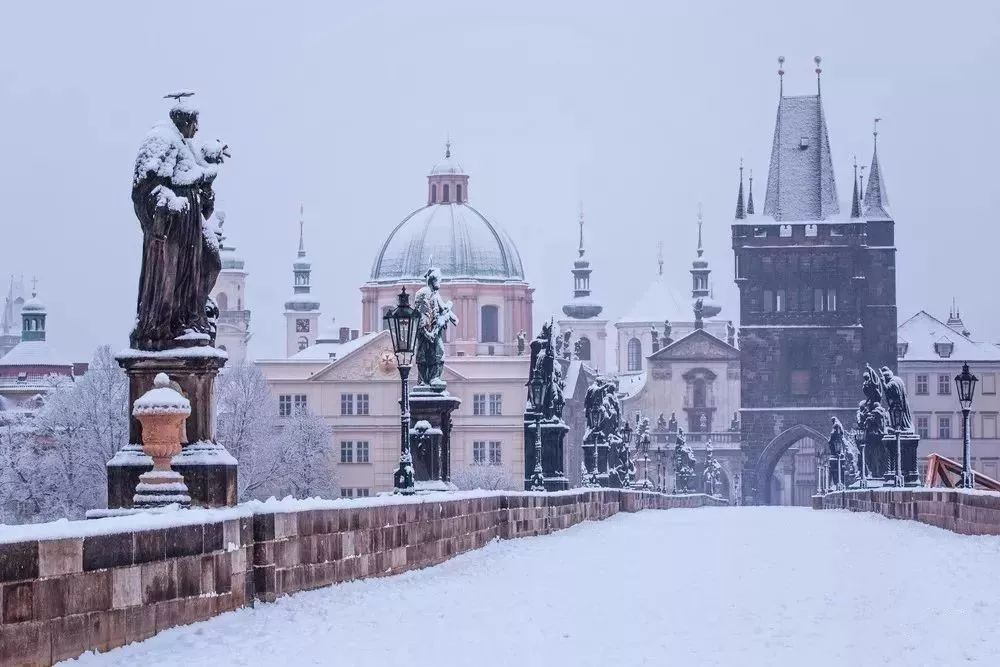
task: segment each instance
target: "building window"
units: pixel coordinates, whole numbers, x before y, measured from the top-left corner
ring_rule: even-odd
[[[486,465],[486,447],[487,443],[484,441],[473,441],[473,465]]]
[[[805,227],[805,237],[816,237],[817,235],[818,229],[816,224],[807,224]]]
[[[591,358],[591,344],[589,338],[585,337],[581,337],[578,339],[579,345],[577,356],[580,361],[589,361]]]
[[[358,441],[356,444],[356,463],[370,463],[370,446],[368,441]]]
[[[826,295],[826,310],[829,312],[837,312],[837,293],[836,289],[828,289]]]
[[[938,439],[951,439],[951,416],[938,416]]]
[[[631,338],[627,344],[627,371],[638,371],[642,370],[642,348],[641,341],[637,338]]]
[[[370,488],[355,488],[356,497],[370,497]]]
[[[490,416],[498,416],[502,415],[502,394],[498,393],[493,393],[489,395],[489,412]]]
[[[782,237],[787,238],[792,236],[792,229],[791,225],[780,225],[779,230],[779,236]]]
[[[981,437],[995,439],[997,436],[997,417],[995,414],[985,415],[982,416],[982,432]]]
[[[828,289],[820,288],[814,288],[814,306],[813,308],[815,312],[835,312],[837,309],[837,294],[836,289],[832,288]]]
[[[369,415],[369,394],[365,393],[356,395],[356,414],[361,415]]]
[[[300,336],[297,341],[297,347],[299,351],[306,349],[309,345],[308,338],[304,336]]]
[[[929,376],[926,374],[917,374],[915,381],[915,395],[929,395]]]
[[[310,330],[310,323],[309,319],[304,319],[300,318],[296,320],[296,333],[308,333]]]
[[[456,203],[462,203],[462,185],[460,184],[456,184]]]
[[[924,415],[917,415],[915,418],[915,428],[918,436],[922,439],[927,439],[930,437],[929,430],[929,417]]]
[[[341,498],[353,498],[355,494],[353,493],[354,489],[350,488],[342,487],[340,491]]]
[[[499,310],[497,306],[493,305],[486,305],[481,307],[481,342],[486,343],[495,343],[499,342]]]
[[[486,414],[486,394],[474,394],[473,399],[473,416],[482,416]]]
[[[280,417],[288,417],[292,415],[292,399],[291,395],[280,395],[278,399],[278,411]]]
[[[786,294],[784,289],[780,289],[775,291],[775,297],[774,312],[786,312]]]
[[[489,446],[489,464],[493,466],[499,466],[502,462],[502,446],[500,441],[490,441]]]
[[[946,374],[938,374],[938,386],[937,391],[938,395],[951,395],[951,377]]]
[[[305,414],[308,408],[307,399],[307,395],[301,394],[297,394],[293,396],[293,414],[300,415]]]
[[[982,393],[985,395],[996,395],[996,375],[993,373],[984,373],[982,376]]]
[[[216,297],[215,301],[218,308],[220,312],[228,311],[228,297],[225,292],[220,292]]]
[[[341,415],[354,415],[354,405],[353,401],[354,395],[347,393],[342,393],[340,401],[341,403],[341,409],[340,411]]]
[[[450,200],[449,195],[449,184],[445,183],[442,188],[442,203],[449,203]]]
[[[436,184],[432,184],[431,187],[431,203],[436,203],[437,201],[437,189]]]
[[[340,462],[344,464],[354,463],[353,454],[353,441],[341,441],[341,453]]]
[[[774,308],[774,294],[773,290],[763,290],[763,312],[768,313],[773,312]]]

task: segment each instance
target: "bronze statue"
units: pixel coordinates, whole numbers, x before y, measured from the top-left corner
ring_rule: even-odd
[[[458,320],[452,310],[452,302],[444,302],[439,292],[441,276],[440,270],[432,267],[425,274],[426,285],[416,293],[413,307],[420,313],[420,323],[416,345],[416,361],[418,369],[419,383],[442,391],[447,384],[440,378],[444,367],[444,343],[445,333],[449,324],[457,324]]]
[[[885,448],[883,438],[887,433],[890,417],[882,403],[884,387],[877,373],[870,365],[866,364],[863,379],[862,391],[865,397],[859,404],[856,415],[857,429],[866,446],[866,465],[871,475],[882,476],[888,464],[888,453]]]
[[[888,367],[884,366],[880,369],[881,375],[881,382],[886,402],[888,406],[890,418],[893,429],[906,433],[914,433],[911,416],[906,395],[905,382],[898,376],[894,375]]]
[[[526,348],[526,332],[522,330],[518,332],[516,338],[517,352],[517,356],[523,356]]]
[[[221,215],[215,216],[213,184],[223,159],[229,156],[228,147],[220,142],[195,142],[198,129],[198,111],[185,99],[193,93],[184,92],[165,96],[176,98],[176,103],[169,113],[171,123],[159,123],[147,134],[138,151],[133,174],[132,201],[143,232],[143,255],[140,273],[136,322],[129,339],[133,349],[156,351],[174,348],[213,345],[215,328],[209,317],[218,310],[208,297],[220,270]]]
[[[531,353],[529,367],[529,382],[538,374],[544,384],[544,391],[542,403],[541,418],[548,421],[557,421],[561,419],[565,403],[564,394],[565,383],[560,366],[556,361],[556,353],[553,345],[552,326],[551,322],[545,322],[539,336],[531,342],[530,347]],[[531,402],[529,385],[528,403]]]

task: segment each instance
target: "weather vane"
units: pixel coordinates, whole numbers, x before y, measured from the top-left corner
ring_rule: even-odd
[[[180,91],[169,93],[163,96],[164,99],[172,98],[179,103],[183,99],[194,95],[195,93],[193,91],[184,90]]]

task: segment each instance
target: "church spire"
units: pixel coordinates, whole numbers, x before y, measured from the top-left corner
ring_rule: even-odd
[[[658,265],[658,275],[661,276],[663,275],[663,267],[664,263],[663,248],[663,242],[659,240],[658,245],[657,259]]]
[[[584,244],[584,217],[583,204],[581,200],[579,207],[579,242],[578,253],[581,259],[585,253]]]
[[[573,265],[572,273],[574,278],[573,300],[562,307],[563,313],[570,318],[582,320],[597,317],[603,310],[602,306],[591,301],[590,277],[592,272],[589,261],[584,257],[585,253],[583,236],[584,222],[583,206],[581,201],[579,209],[578,221],[579,231],[578,256]]]
[[[702,205],[699,201],[697,219],[698,234],[697,247],[697,257],[701,258],[704,252],[702,242],[702,228],[703,222]]]
[[[860,206],[858,180],[858,167],[855,155],[853,167],[854,172],[852,200],[851,212],[850,216],[852,219],[860,217]]]
[[[746,212],[747,215],[754,215],[753,188],[753,174],[752,169],[749,172],[749,188]]]
[[[306,254],[304,242],[304,205],[300,204],[300,216],[299,224],[300,230],[298,250],[297,256],[300,258],[304,258]]]
[[[744,219],[745,217],[744,195],[743,178],[743,161],[741,157],[740,161],[739,172],[739,181],[738,196],[736,206],[736,213],[735,215],[736,219]]]
[[[875,118],[873,124],[873,153],[869,176],[868,185],[864,195],[864,205],[863,212],[866,219],[881,220],[892,220],[889,210],[889,203],[886,188],[878,159],[877,149],[878,123],[882,118]]]

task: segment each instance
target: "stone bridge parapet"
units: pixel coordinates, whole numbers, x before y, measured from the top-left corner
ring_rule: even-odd
[[[965,535],[1000,535],[1000,493],[995,492],[932,488],[911,488],[907,489],[857,489],[833,492],[813,497],[813,509],[846,509],[851,511],[874,512],[890,518],[916,521]]]

